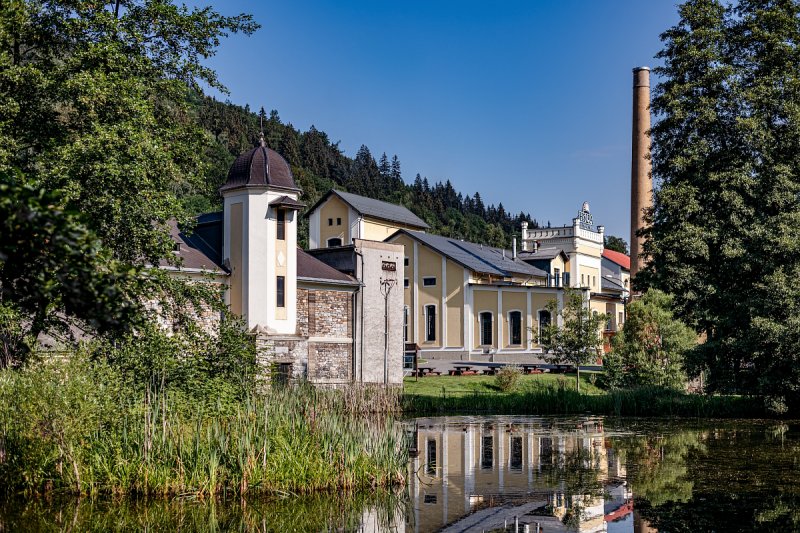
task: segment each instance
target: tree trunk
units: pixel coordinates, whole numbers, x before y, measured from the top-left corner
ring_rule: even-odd
[[[576,364],[576,388],[577,392],[580,392],[580,373],[579,366],[580,365]]]

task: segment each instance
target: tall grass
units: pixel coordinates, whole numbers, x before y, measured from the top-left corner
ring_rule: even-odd
[[[713,418],[756,418],[765,416],[763,404],[758,398],[727,396],[713,396],[689,394],[658,388],[644,388],[609,391],[605,393],[589,395],[563,388],[547,388],[537,390],[507,394],[467,392],[454,394],[442,389],[441,394],[406,394],[403,399],[404,412],[410,415],[465,413],[552,415],[590,414],[616,416],[667,416]]]
[[[203,407],[179,395],[147,388],[134,397],[111,370],[76,358],[68,362],[31,367],[23,371],[3,371],[0,380],[0,491],[33,494],[55,491],[83,494],[115,494],[207,497],[228,492],[243,494],[253,492],[277,494],[370,489],[404,484],[407,460],[402,433],[388,413],[399,410],[399,394],[366,388],[324,392],[305,385],[271,388],[250,396],[236,406]],[[363,414],[372,412],[368,423]]]

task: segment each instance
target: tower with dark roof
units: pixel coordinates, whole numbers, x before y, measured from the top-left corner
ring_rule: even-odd
[[[224,200],[223,245],[223,263],[231,271],[228,301],[231,310],[244,318],[248,327],[276,334],[291,335],[296,333],[297,313],[296,305],[297,277],[297,226],[298,210],[304,206],[298,200],[300,190],[295,183],[288,163],[276,152],[265,146],[263,135],[260,143],[252,149],[241,154],[230,168],[226,182],[220,190]]]

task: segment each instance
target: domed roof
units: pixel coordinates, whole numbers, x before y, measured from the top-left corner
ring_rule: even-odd
[[[277,152],[265,146],[263,136],[258,146],[240,155],[234,162],[230,168],[226,182],[219,190],[224,191],[242,187],[255,186],[272,186],[286,189],[299,190],[294,180],[288,163]]]

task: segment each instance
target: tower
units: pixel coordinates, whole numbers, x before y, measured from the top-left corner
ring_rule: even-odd
[[[638,67],[633,69],[633,100],[632,133],[631,186],[630,252],[631,264],[630,274],[633,278],[642,265],[641,256],[644,238],[636,234],[645,225],[644,212],[652,206],[652,169],[650,157],[650,138],[649,131],[651,126],[650,105],[650,67]]]
[[[230,168],[226,182],[220,190],[224,200],[223,241],[223,262],[231,273],[227,301],[231,311],[243,317],[249,329],[260,327],[268,333],[290,335],[296,334],[297,314],[297,215],[303,204],[298,201],[300,190],[294,182],[289,165],[280,155],[265,146],[263,134],[259,145],[239,156]]]

